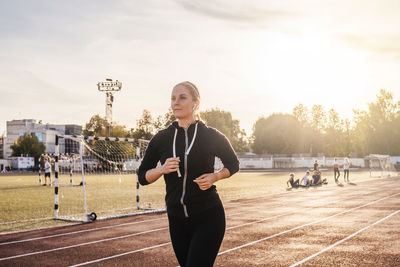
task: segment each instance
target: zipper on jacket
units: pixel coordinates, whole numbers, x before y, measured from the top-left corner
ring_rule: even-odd
[[[189,217],[187,210],[187,208],[184,202],[184,198],[186,189],[187,173],[187,160],[188,140],[188,136],[187,129],[183,129],[185,130],[185,145],[184,162],[184,173],[183,184],[183,188],[182,195],[180,201],[183,206],[184,212],[186,218]]]

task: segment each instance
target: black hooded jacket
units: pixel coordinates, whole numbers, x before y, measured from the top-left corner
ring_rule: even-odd
[[[164,179],[166,184],[166,194],[165,199],[167,207],[167,211],[170,215],[180,217],[188,217],[194,214],[204,211],[221,203],[215,184],[205,191],[201,190],[197,184],[193,180],[206,173],[213,173],[214,169],[215,157],[220,158],[225,168],[227,168],[232,176],[239,168],[239,161],[231,145],[228,140],[222,133],[215,129],[207,126],[202,121],[197,121],[185,129],[179,126],[177,122],[172,123],[168,128],[160,131],[151,139],[138,171],[139,181],[141,185],[147,185],[148,183],[145,177],[147,171],[156,167],[159,160],[163,165],[167,158],[174,157],[174,149],[176,152],[176,157],[180,157],[180,171],[181,177],[178,177],[178,173],[174,172],[164,175]],[[185,154],[185,150],[190,152]]]

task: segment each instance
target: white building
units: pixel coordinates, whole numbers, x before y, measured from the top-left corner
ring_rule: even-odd
[[[28,132],[35,134],[39,141],[45,145],[46,149],[46,153],[50,154],[55,153],[55,135],[80,135],[82,131],[82,127],[78,125],[65,125],[43,124],[41,122],[37,123],[35,119],[25,119],[23,120],[17,120],[7,121],[7,125],[6,134],[4,145],[4,158],[7,159],[11,157],[12,151],[10,147],[21,136]],[[65,151],[64,146],[60,146],[60,153],[68,153],[68,151]]]
[[[0,137],[0,159],[4,159],[4,143],[5,139],[4,137]]]

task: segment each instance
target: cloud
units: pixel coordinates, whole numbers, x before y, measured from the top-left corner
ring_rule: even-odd
[[[245,2],[245,4],[232,1],[227,2],[221,1],[188,1],[176,0],[176,2],[188,11],[213,18],[238,23],[247,24],[264,25],[269,22],[277,20],[282,20],[298,15],[297,13],[289,11],[285,11],[278,9],[274,9],[260,5],[260,1],[258,4],[251,4],[251,2]]]
[[[366,51],[373,54],[373,56],[384,58],[393,59],[400,61],[400,35],[393,35],[395,34],[387,35],[388,34],[382,35],[367,35],[369,36],[358,34],[342,34],[338,35],[338,39],[346,43],[351,47],[355,49],[362,50]]]

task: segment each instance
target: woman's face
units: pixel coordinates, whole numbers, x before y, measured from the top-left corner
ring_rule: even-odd
[[[189,89],[182,85],[178,85],[173,89],[171,97],[171,107],[173,111],[174,115],[177,119],[181,119],[192,118],[194,112],[194,108],[193,108],[196,103],[193,101],[193,97],[190,93]]]

